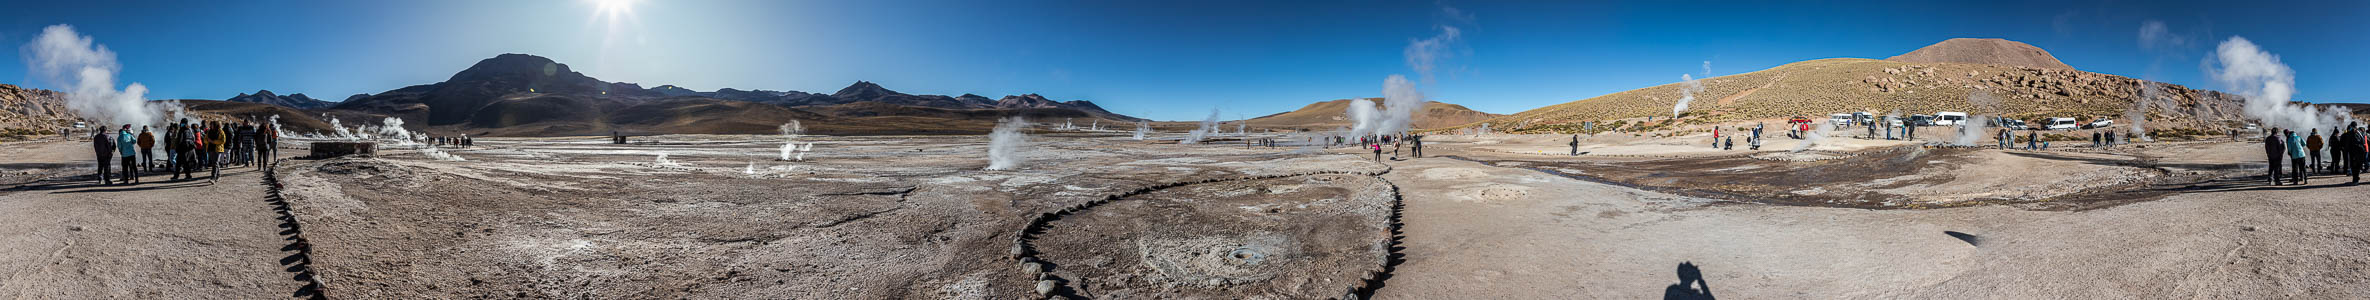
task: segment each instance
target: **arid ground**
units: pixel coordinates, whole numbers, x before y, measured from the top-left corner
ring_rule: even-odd
[[[379,155],[304,159],[294,142],[276,168],[226,170],[222,181],[166,181],[161,173],[136,186],[92,186],[86,144],[56,139],[0,145],[0,298],[266,298],[319,294],[339,298],[523,298],[1028,299],[1047,293],[1066,297],[1140,299],[1305,299],[1309,298],[1452,299],[1648,298],[1680,292],[1681,264],[1695,268],[1704,291],[1726,298],[2370,298],[2370,207],[2359,204],[2364,188],[2325,174],[2302,186],[2265,186],[2259,149],[2252,143],[2210,140],[2025,151],[1836,137],[1794,153],[1795,141],[1779,137],[1760,151],[1710,149],[1692,138],[1582,137],[1584,155],[1569,155],[1569,135],[1445,135],[1429,137],[1422,159],[1408,149],[1383,154],[1311,144],[1298,135],[1267,135],[1285,142],[1275,147],[1246,147],[1233,135],[1211,144],[1178,144],[1174,134],[1143,142],[1118,133],[1031,134],[1018,169],[986,172],[988,139],[981,136],[877,136],[665,135],[611,145],[605,137],[480,139],[473,148],[386,146]],[[813,148],[782,157],[785,142]]]

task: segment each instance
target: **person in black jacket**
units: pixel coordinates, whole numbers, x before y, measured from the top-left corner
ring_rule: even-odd
[[[2281,173],[2282,163],[2285,159],[2285,146],[2279,134],[2277,129],[2271,129],[2265,135],[2264,142],[2264,146],[2272,185],[2281,185]]]
[[[95,127],[92,137],[96,158],[98,171],[96,177],[101,185],[108,185],[113,183],[110,179],[111,173],[110,163],[115,159],[116,146],[115,143],[115,137],[108,135],[104,125]]]

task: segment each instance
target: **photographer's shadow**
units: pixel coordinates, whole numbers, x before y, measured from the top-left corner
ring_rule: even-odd
[[[1670,300],[1694,300],[1698,299],[1705,300],[1715,299],[1701,273],[1698,267],[1689,262],[1683,262],[1677,266],[1676,272],[1681,282],[1666,287],[1663,299]]]

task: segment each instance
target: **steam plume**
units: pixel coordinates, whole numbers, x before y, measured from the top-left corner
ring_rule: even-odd
[[[1701,82],[1697,79],[1692,77],[1688,74],[1682,74],[1682,79],[1680,89],[1682,97],[1673,108],[1673,118],[1675,118],[1688,109],[1691,103],[1695,99],[1694,94],[1704,92],[1705,88]],[[1706,78],[1710,77],[1710,61],[1704,61],[1703,66],[1704,75]]]
[[[2159,83],[2143,80],[2139,82],[2141,86],[2140,98],[2128,109],[2123,113],[2123,117],[2129,124],[2129,135],[2140,141],[2153,142],[2152,137],[2147,136],[2145,128],[2147,121],[2147,109],[2162,96],[2163,88]]]
[[[1205,138],[1218,132],[1219,111],[1216,109],[1212,109],[1210,116],[1200,123],[1198,129],[1191,131],[1186,139],[1179,142],[1183,144],[1198,144]]]
[[[1414,83],[1399,75],[1392,75],[1387,77],[1385,82],[1383,107],[1374,134],[1381,135],[1388,135],[1401,133],[1412,129],[1412,120],[1414,113],[1425,101],[1425,97],[1416,87]]]
[[[991,164],[985,170],[1010,170],[1018,167],[1023,162],[1020,153],[1027,143],[1026,136],[1020,130],[1027,125],[1025,120],[1019,117],[1012,117],[1004,120],[995,127],[990,135],[989,159]]]
[[[1823,140],[1826,136],[1833,128],[1832,122],[1812,122],[1816,123],[1814,131],[1805,133],[1805,139],[1794,148],[1789,151],[1794,152],[1800,152],[1808,149],[1814,146]]]
[[[131,83],[118,90],[115,86],[121,66],[113,53],[104,46],[95,43],[93,38],[79,34],[71,26],[62,24],[46,27],[39,37],[24,46],[25,59],[31,75],[38,76],[68,90],[66,98],[68,108],[80,117],[106,123],[98,125],[131,124],[158,125],[167,114],[178,115],[182,108],[177,102],[150,102],[145,100],[146,87],[138,83]]]
[[[2341,125],[2351,119],[2350,111],[2342,108],[2326,110],[2290,102],[2295,92],[2293,70],[2279,61],[2279,57],[2264,50],[2242,37],[2234,36],[2219,45],[2214,56],[2209,58],[2208,75],[2245,97],[2244,112],[2248,117],[2260,120],[2266,127],[2303,130]]]
[[[1138,121],[1136,124],[1136,128],[1134,132],[1134,140],[1143,140],[1146,138],[1146,134],[1149,133],[1150,129],[1147,122],[1143,121]]]

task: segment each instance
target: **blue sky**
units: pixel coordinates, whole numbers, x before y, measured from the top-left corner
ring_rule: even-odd
[[[1393,73],[1421,79],[1408,60],[1408,44],[1457,28],[1456,39],[1445,39],[1432,79],[1421,87],[1431,98],[1495,113],[1509,113],[1677,80],[1709,60],[1714,75],[1742,73],[1802,60],[1838,57],[1885,58],[1952,37],[2006,38],[2036,45],[2079,69],[2223,90],[2201,71],[2203,59],[2223,40],[2242,35],[2295,68],[2300,101],[2369,102],[2370,55],[2370,1],[2251,2],[1917,1],[1808,1],[1490,2],[1378,1],[636,1],[614,19],[589,0],[523,1],[14,1],[0,5],[0,50],[15,55],[47,25],[69,24],[119,55],[122,82],[143,82],[152,98],[220,99],[261,88],[331,100],[442,80],[478,60],[508,52],[547,56],[599,79],[710,90],[723,87],[831,92],[860,79],[916,94],[1043,94],[1053,99],[1089,99],[1115,112],[1166,120],[1198,119],[1218,107],[1227,118],[1282,112],[1319,100],[1380,96],[1384,79]],[[53,87],[29,75],[22,58],[0,60],[0,83]],[[2165,25],[2157,44],[2142,47],[2140,28],[2151,20]]]

